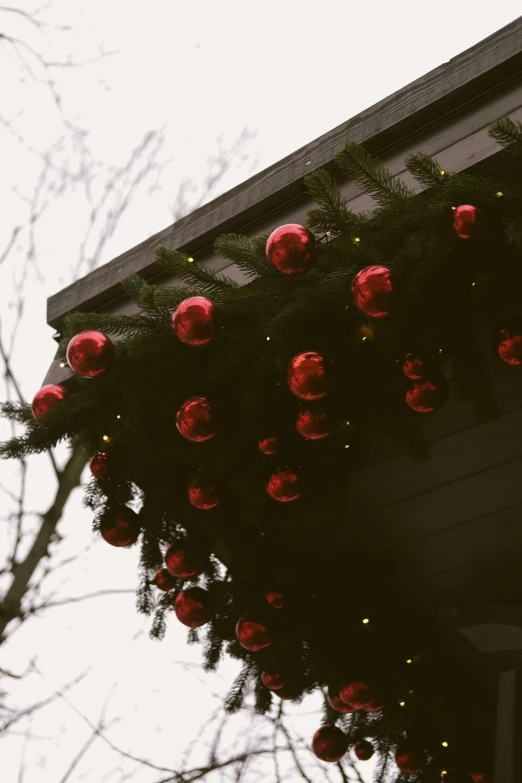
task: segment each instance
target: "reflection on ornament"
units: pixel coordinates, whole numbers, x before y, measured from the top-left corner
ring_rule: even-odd
[[[266,249],[267,259],[276,269],[284,274],[292,274],[303,272],[313,260],[317,246],[316,238],[307,228],[298,224],[286,224],[274,230],[268,238]]]
[[[35,395],[32,402],[32,411],[34,418],[38,418],[43,415],[66,397],[68,393],[66,388],[60,385],[49,384],[42,387]]]
[[[93,378],[107,371],[114,361],[115,353],[113,344],[109,337],[101,332],[88,330],[75,335],[69,342],[66,353],[67,362],[70,368],[77,374],[86,378]]]
[[[345,754],[348,746],[348,737],[343,733],[341,729],[333,725],[325,724],[318,729],[313,736],[312,745],[313,752],[320,760],[328,762],[336,762]]]
[[[215,314],[215,304],[206,297],[195,296],[186,299],[179,304],[172,316],[172,325],[175,333],[182,343],[192,346],[200,346],[208,344],[213,338],[215,330],[214,320]]]

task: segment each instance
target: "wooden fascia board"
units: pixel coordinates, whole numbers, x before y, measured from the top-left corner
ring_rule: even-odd
[[[76,309],[96,309],[121,295],[120,281],[130,274],[138,273],[148,278],[156,273],[154,250],[160,244],[185,250],[197,258],[208,249],[219,234],[229,231],[245,231],[269,215],[280,211],[285,205],[298,204],[305,198],[304,176],[318,167],[331,167],[335,152],[349,139],[364,143],[372,151],[381,154],[405,145],[454,116],[458,119],[464,108],[499,91],[506,82],[522,79],[522,17],[483,41],[346,122],[169,227],[153,236],[48,299],[48,323],[58,330],[65,314]]]

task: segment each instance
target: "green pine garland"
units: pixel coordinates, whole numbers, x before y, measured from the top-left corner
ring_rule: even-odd
[[[2,413],[24,429],[0,448],[2,457],[18,458],[50,448],[64,439],[79,439],[91,453],[105,449],[111,463],[110,481],[91,480],[84,501],[94,511],[97,531],[120,506],[134,502],[140,506],[141,576],[137,598],[139,611],[153,615],[151,636],[162,639],[173,601],[186,584],[181,581],[158,599],[153,577],[170,542],[187,538],[206,557],[198,584],[208,590],[215,617],[203,628],[205,668],[214,671],[225,651],[245,663],[227,698],[227,709],[238,710],[247,690],[253,686],[258,712],[269,710],[273,696],[260,682],[260,671],[274,667],[288,674],[288,686],[297,698],[322,686],[337,691],[347,677],[368,681],[382,696],[386,709],[375,713],[358,712],[342,717],[327,704],[325,718],[339,721],[352,742],[370,737],[381,754],[376,779],[387,780],[390,751],[404,738],[427,748],[423,780],[439,780],[441,769],[489,767],[492,754],[491,703],[437,651],[440,639],[433,618],[420,617],[396,584],[387,584],[369,570],[368,555],[357,550],[357,520],[350,517],[348,486],[352,475],[364,464],[367,432],[379,428],[418,460],[430,456],[419,418],[404,402],[407,383],[402,373],[402,359],[408,351],[423,355],[442,385],[447,371],[483,420],[498,415],[487,372],[491,358],[482,348],[484,327],[493,319],[522,314],[513,283],[522,279],[522,189],[518,183],[442,171],[437,162],[420,153],[405,161],[421,192],[416,195],[363,148],[351,142],[335,158],[340,170],[375,200],[376,208],[369,214],[352,214],[331,174],[316,170],[305,181],[318,207],[310,212],[308,226],[320,238],[316,262],[301,275],[281,275],[265,258],[266,237],[251,239],[231,234],[218,238],[215,251],[241,269],[247,284],[241,285],[177,252],[160,246],[157,251],[157,267],[177,281],[175,286],[151,285],[133,274],[122,287],[139,308],[139,314],[73,313],[65,319],[61,348],[80,330],[96,329],[116,338],[116,362],[108,372],[93,380],[74,379],[67,397],[42,417],[33,420],[28,405],[3,404]],[[306,442],[294,432],[298,405],[286,386],[287,363],[297,352],[315,350],[326,358],[330,392],[318,406],[335,424],[325,441]],[[352,303],[349,290],[356,273],[374,263],[392,268],[396,276],[400,303],[392,317],[365,319]],[[210,297],[218,314],[218,331],[211,345],[196,349],[182,344],[171,330],[172,312],[188,295]],[[176,432],[176,411],[187,397],[204,394],[219,411],[220,433],[206,444],[189,444]],[[276,504],[265,493],[266,478],[281,462],[302,473],[304,496],[294,504]],[[269,625],[277,644],[258,653],[249,653],[235,641],[234,625],[243,614]],[[452,228],[452,206],[471,202],[484,214],[479,240],[459,240]],[[210,512],[195,510],[187,501],[187,483],[194,474],[220,488],[221,504]],[[522,125],[503,118],[492,127],[491,136],[517,156],[522,155]],[[272,434],[278,434],[282,449],[275,459],[261,456],[256,443]],[[263,594],[281,584],[286,606],[280,611],[269,607]],[[400,602],[408,619],[398,635],[394,619]],[[452,739],[448,749],[441,750],[441,736]]]

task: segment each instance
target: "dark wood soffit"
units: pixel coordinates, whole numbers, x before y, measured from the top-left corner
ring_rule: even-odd
[[[120,281],[130,274],[138,273],[148,278],[155,274],[154,250],[160,244],[185,250],[195,256],[210,247],[219,234],[230,231],[244,231],[261,217],[288,203],[305,197],[304,176],[316,168],[332,166],[333,156],[349,138],[364,143],[370,151],[382,154],[461,110],[467,105],[500,88],[502,84],[522,73],[522,17],[483,41],[315,140],[164,230],[158,233],[49,298],[47,309],[47,321],[52,326],[58,329],[64,316],[73,309],[93,309],[121,294]]]

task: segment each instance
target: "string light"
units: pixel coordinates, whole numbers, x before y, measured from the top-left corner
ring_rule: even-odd
[[[62,369],[66,367],[67,366],[66,362],[61,361],[59,365]]]
[[[496,198],[500,198],[503,197],[504,194],[500,191],[496,192],[495,196]]]
[[[190,263],[194,262],[194,258],[192,257],[188,257],[187,260],[188,263]]]
[[[110,498],[106,495],[104,495],[104,501],[108,501],[109,499]]]
[[[441,169],[439,173],[440,173],[441,176],[444,176],[446,172],[444,171],[446,170]]]
[[[215,557],[215,553],[211,553],[210,555],[211,557]]]
[[[412,659],[410,658],[406,660],[407,665],[408,664],[411,664],[412,663]]]
[[[271,337],[270,339],[270,336],[267,336],[266,339],[268,341],[270,341]]]
[[[474,282],[476,281],[472,282],[472,287],[476,285],[476,282]]]
[[[346,449],[350,448],[350,444],[345,444],[344,448]]]
[[[348,421],[345,421],[345,426],[348,426],[346,427],[350,426],[350,421],[346,420]]]
[[[370,621],[369,618],[364,618],[362,621],[363,624],[369,624]]]
[[[122,418],[120,414],[119,413],[116,417],[117,420],[121,420],[121,418]]]
[[[448,774],[447,771],[448,770],[443,770],[442,769],[441,774],[444,776]]]
[[[352,241],[354,245],[358,245],[361,241],[360,237],[354,237]]]
[[[109,443],[110,441],[110,437],[107,435],[103,435],[102,439],[105,443]]]
[[[447,748],[448,746],[448,742],[444,741],[443,740],[442,745],[443,747]]]
[[[405,701],[399,701],[399,706],[404,707],[405,705]]]
[[[443,353],[443,349],[441,348],[440,347],[438,351],[440,353],[438,354],[442,354]]]
[[[362,339],[363,342],[367,340],[368,339],[367,336],[363,336]]]
[[[413,690],[409,690],[409,693],[410,695],[414,693],[414,691]]]

